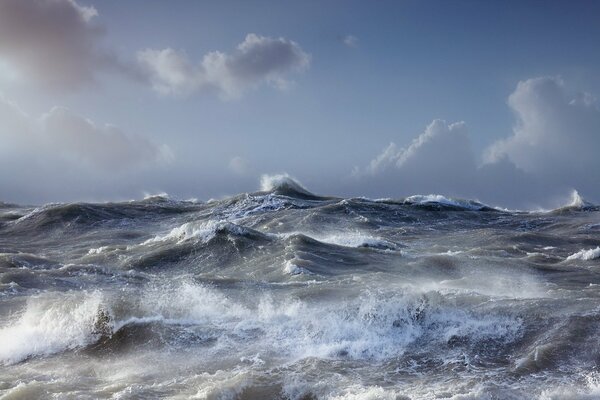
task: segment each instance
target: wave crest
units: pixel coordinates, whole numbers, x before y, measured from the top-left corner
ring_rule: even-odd
[[[281,195],[306,199],[318,199],[319,197],[308,190],[298,181],[287,174],[266,175],[268,174],[262,175],[260,184],[262,192],[270,192]]]

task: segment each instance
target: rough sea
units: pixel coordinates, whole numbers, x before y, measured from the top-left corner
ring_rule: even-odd
[[[531,212],[501,210],[473,201],[435,195],[390,199],[318,197],[288,178],[275,178],[261,191],[207,202],[174,200],[162,195],[121,203],[69,203],[30,207],[0,203],[0,398],[5,399],[586,399],[600,399],[600,208],[576,198],[570,205],[555,210]]]

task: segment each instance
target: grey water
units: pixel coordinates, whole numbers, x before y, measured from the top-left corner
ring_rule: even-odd
[[[598,399],[600,393],[600,209],[580,199],[558,210],[526,212],[497,209],[477,202],[432,195],[393,199],[334,198],[316,195],[285,178],[265,190],[207,202],[174,200],[161,195],[131,202],[52,204],[36,207],[0,203],[0,399],[191,399]]]

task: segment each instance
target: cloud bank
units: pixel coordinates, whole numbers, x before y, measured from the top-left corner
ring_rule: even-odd
[[[518,120],[510,136],[495,142],[480,155],[474,152],[464,122],[450,124],[436,119],[407,148],[399,148],[393,142],[363,168],[355,168],[353,175],[358,184],[365,185],[371,192],[390,193],[390,188],[397,194],[409,195],[415,193],[441,193],[465,197],[473,197],[504,205],[529,208],[537,206],[554,206],[574,188],[596,199],[600,199],[600,157],[596,154],[600,144],[600,109],[595,98],[587,93],[574,93],[558,77],[541,77],[520,82],[508,100],[508,104]]]
[[[301,71],[310,65],[310,55],[304,52],[298,44],[285,38],[272,38],[249,33],[231,54],[215,51],[205,54],[199,64],[195,65],[184,52],[168,48],[160,50],[148,49],[138,52],[138,61],[148,76],[154,89],[163,94],[188,94],[201,91],[216,91],[222,98],[237,98],[247,89],[267,84],[283,90],[291,83],[285,78],[289,73]]]
[[[5,173],[0,175],[0,188],[5,196],[18,199],[27,192],[29,198],[40,199],[46,195],[50,198],[70,197],[74,191],[81,190],[79,196],[108,192],[119,186],[137,186],[136,182],[131,180],[138,174],[168,165],[174,156],[167,145],[158,145],[143,137],[124,133],[118,127],[110,125],[99,125],[65,108],[55,107],[41,117],[32,117],[23,112],[17,105],[0,96],[0,159],[0,170],[5,171],[15,171],[10,174]]]

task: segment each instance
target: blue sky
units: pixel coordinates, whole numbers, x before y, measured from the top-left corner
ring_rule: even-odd
[[[124,199],[164,190],[174,196],[207,198],[256,189],[261,174],[287,172],[315,191],[332,194],[398,197],[425,191],[479,199],[514,206],[540,207],[558,201],[574,188],[599,201],[600,164],[574,153],[554,157],[585,163],[562,176],[544,174],[545,165],[557,165],[556,159],[534,155],[537,165],[531,165],[520,155],[528,145],[538,154],[555,154],[552,145],[565,149],[571,141],[597,140],[585,147],[600,143],[596,101],[585,102],[582,118],[573,118],[569,103],[585,93],[589,100],[600,93],[600,53],[596,47],[600,36],[600,3],[589,1],[572,2],[526,1],[492,2],[470,1],[329,1],[283,2],[101,1],[46,0],[42,2],[7,0],[0,6],[0,59],[0,98],[27,114],[28,133],[22,133],[9,117],[0,122],[0,136],[6,153],[0,174],[0,198],[5,201],[31,202]],[[456,134],[458,129],[427,128],[438,118],[448,126],[459,121],[476,171],[485,165],[513,171],[501,173],[503,182],[519,182],[509,197],[505,190],[491,189],[479,171],[457,183],[444,175],[454,164],[440,165],[440,174],[431,171],[416,184],[405,177],[408,166],[399,164],[399,151],[409,149],[413,140],[423,137],[431,148],[441,136]],[[131,162],[121,144],[121,155],[105,154],[118,146],[104,124],[113,126],[130,142]],[[562,116],[564,130],[548,133],[532,120]],[[393,142],[397,149],[380,169],[367,167]],[[448,145],[435,151],[415,149],[434,158],[452,159]],[[217,51],[223,58],[215,64],[200,66],[208,53]],[[82,118],[93,125],[81,128],[71,117]],[[69,122],[63,114],[51,113],[55,106],[69,111]],[[560,97],[562,106],[546,107],[557,102],[544,96]],[[582,170],[599,171],[580,181]],[[515,136],[510,145],[498,145],[499,141]],[[498,167],[505,158],[510,168]],[[147,141],[153,148],[141,153]],[[508,102],[511,94],[522,101]],[[246,43],[248,52],[236,49]],[[34,158],[36,166],[23,161]]]

